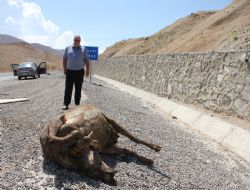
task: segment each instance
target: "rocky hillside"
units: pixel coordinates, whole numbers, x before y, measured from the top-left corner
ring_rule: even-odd
[[[223,9],[218,11],[204,11],[193,13],[188,16],[177,21],[171,25],[150,36],[136,39],[130,39],[121,41],[106,49],[100,57],[105,58],[116,56],[125,55],[152,54],[154,53],[177,52],[181,52],[214,51],[214,50],[221,51],[244,50],[250,50],[250,0],[234,0],[230,5]]]
[[[56,50],[46,46],[44,46],[40,44],[30,44],[24,41],[19,39],[12,36],[0,34],[0,72],[8,72],[12,71],[10,65],[13,64],[18,64],[25,61],[34,61],[35,63],[39,63],[43,61],[46,61],[49,68],[50,69],[58,69],[62,68],[62,55],[60,54],[60,50]]]

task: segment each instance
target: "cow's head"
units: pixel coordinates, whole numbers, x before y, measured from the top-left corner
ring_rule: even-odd
[[[62,160],[64,164],[69,166],[92,177],[95,177],[101,179],[105,182],[110,183],[108,184],[115,185],[116,183],[115,179],[114,181],[114,176],[116,172],[113,168],[109,167],[102,159],[99,153],[100,149],[101,149],[100,145],[98,141],[91,138],[92,132],[88,135],[86,136],[82,135],[80,138],[79,133],[79,132],[74,131],[70,134],[75,134],[77,138],[74,139],[76,143],[74,143],[66,149],[66,152],[62,152],[59,156],[63,159]]]

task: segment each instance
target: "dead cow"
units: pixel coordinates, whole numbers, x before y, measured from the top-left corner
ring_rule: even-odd
[[[100,154],[118,154],[131,155],[148,164],[153,164],[153,160],[139,155],[131,150],[125,148],[121,148],[115,145],[118,139],[118,133],[124,135],[133,141],[147,146],[157,152],[161,150],[161,146],[149,143],[135,137],[113,120],[104,115],[102,112],[92,105],[85,104],[85,105],[75,107],[66,112],[58,119],[49,123],[43,130],[40,139],[44,155],[48,156],[49,158],[67,169],[75,169],[89,176],[99,178],[108,183],[115,185],[116,183],[114,179],[115,170],[107,165],[101,158]]]

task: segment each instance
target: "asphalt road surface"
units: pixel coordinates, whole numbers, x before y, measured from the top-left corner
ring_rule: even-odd
[[[245,190],[250,189],[250,166],[243,160],[211,140],[193,131],[177,120],[162,115],[150,105],[132,96],[113,88],[101,81],[93,80],[98,84],[103,84],[103,86],[95,85],[85,81],[83,85],[81,104],[88,103],[97,105],[103,112],[117,121],[135,135],[148,141],[160,144],[164,147],[158,154],[148,148],[134,143],[122,135],[118,143],[122,146],[132,149],[142,155],[152,158],[155,162],[153,167],[149,167],[132,157],[124,159],[118,156],[111,157],[106,156],[102,158],[117,170],[115,177],[118,183],[117,187],[110,186],[99,180],[93,179],[75,171],[64,169],[51,161],[43,158],[39,138],[41,130],[48,121],[60,115],[62,108],[65,78],[62,73],[53,73],[49,75],[42,75],[40,79],[20,80],[14,77],[0,74],[0,99],[21,98],[28,98],[30,101],[4,104],[0,104],[1,154],[1,178],[0,189],[123,189],[219,189],[240,189]]]

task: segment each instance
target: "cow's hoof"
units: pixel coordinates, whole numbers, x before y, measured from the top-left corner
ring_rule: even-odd
[[[154,150],[157,152],[159,152],[160,151],[162,147],[158,145],[153,145],[152,148]]]
[[[113,179],[109,181],[103,181],[109,185],[113,186],[117,186],[117,181],[114,179]]]

